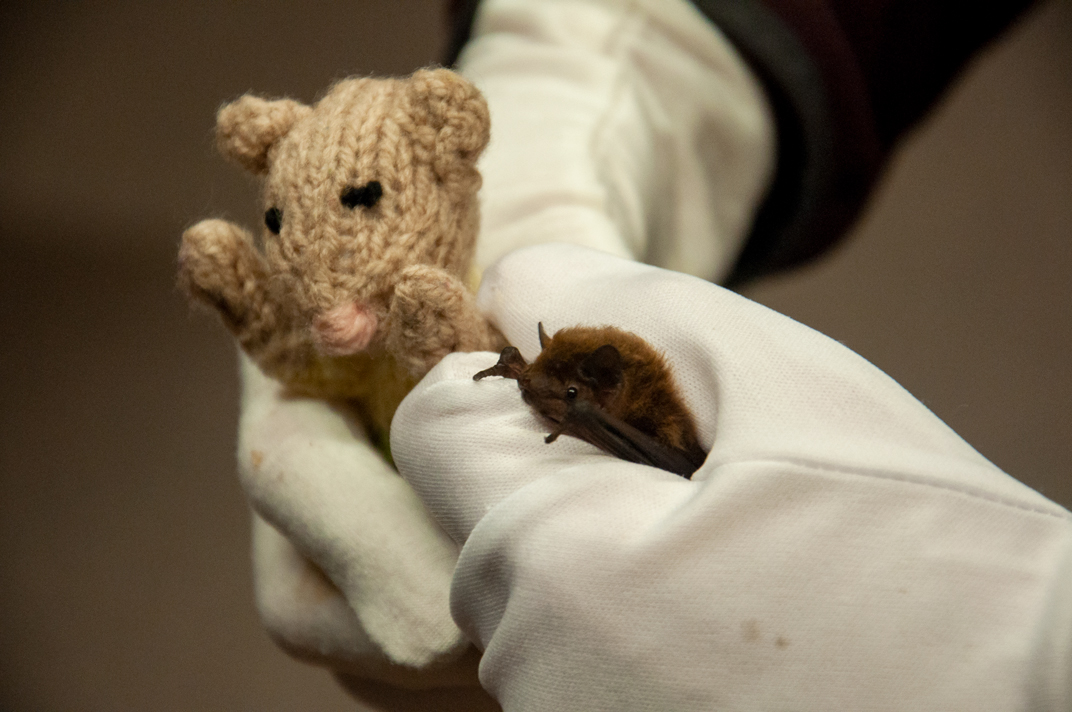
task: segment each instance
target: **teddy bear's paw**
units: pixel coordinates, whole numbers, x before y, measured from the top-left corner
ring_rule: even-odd
[[[422,375],[447,354],[457,349],[464,332],[467,318],[475,309],[473,298],[461,281],[441,269],[426,265],[412,265],[402,271],[391,302],[385,348],[408,370],[415,375]]]
[[[234,331],[242,328],[251,313],[257,306],[264,273],[264,266],[248,232],[233,223],[216,219],[201,221],[184,232],[179,254],[179,285],[190,298],[211,306],[218,311],[226,324]]]

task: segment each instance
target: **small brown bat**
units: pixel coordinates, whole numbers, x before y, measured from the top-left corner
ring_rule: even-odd
[[[628,461],[657,467],[688,478],[703,464],[706,454],[699,445],[695,423],[678,392],[669,369],[660,353],[635,334],[612,327],[575,327],[562,329],[549,339],[540,322],[538,329],[541,352],[532,364],[527,364],[517,348],[511,346],[504,349],[497,364],[474,375],[474,381],[493,375],[517,380],[524,401],[556,426],[545,439],[550,444],[562,433],[582,439],[611,454]]]

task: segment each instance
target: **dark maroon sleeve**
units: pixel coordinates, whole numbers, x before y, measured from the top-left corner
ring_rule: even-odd
[[[775,177],[753,223],[752,231],[728,283],[732,285],[806,262],[826,251],[844,236],[853,223],[894,146],[930,108],[973,55],[1008,26],[1031,4],[1030,0],[990,0],[983,2],[940,0],[693,0],[694,4],[732,40],[763,83],[777,120],[778,162]],[[453,63],[466,40],[479,0],[452,0],[453,36],[448,63]]]

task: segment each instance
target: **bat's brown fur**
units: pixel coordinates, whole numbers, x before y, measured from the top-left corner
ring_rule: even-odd
[[[614,327],[571,327],[560,330],[553,336],[519,380],[526,401],[557,422],[565,415],[564,392],[571,384],[582,392],[577,397],[591,399],[608,413],[675,449],[701,452],[695,424],[679,393],[669,368],[661,354],[637,335]],[[601,391],[589,389],[578,375],[579,367],[585,357],[607,344],[614,346],[621,356],[624,379],[618,388]]]
[[[675,385],[668,366],[660,353],[635,334],[612,327],[574,327],[561,330],[550,339],[539,324],[541,352],[532,364],[527,364],[516,347],[504,348],[497,364],[474,375],[474,381],[490,376],[501,376],[517,380],[524,401],[557,426],[545,440],[550,443],[563,433],[573,435],[625,460],[654,466],[688,477],[705,461],[705,453],[698,441],[696,426]]]

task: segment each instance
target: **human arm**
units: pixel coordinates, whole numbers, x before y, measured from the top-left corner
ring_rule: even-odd
[[[919,4],[910,0],[870,0],[848,3],[814,0],[775,3],[767,0],[691,0],[691,4],[746,63],[751,80],[761,86],[775,151],[772,168],[747,233],[720,283],[735,285],[812,260],[846,237],[898,143],[928,114],[970,62],[1035,3],[1030,0],[1005,0],[969,7],[949,0]],[[491,3],[487,0],[454,0],[451,62],[481,30],[480,17]],[[638,4],[662,11],[667,6],[656,0]]]

